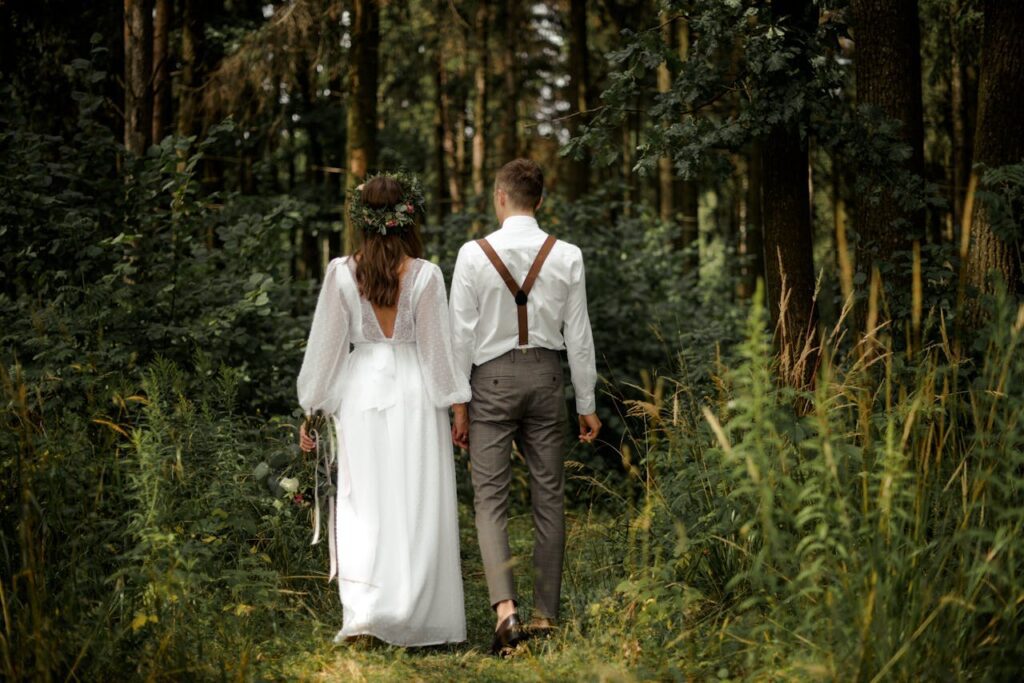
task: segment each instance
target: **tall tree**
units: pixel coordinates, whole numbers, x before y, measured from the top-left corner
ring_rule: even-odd
[[[169,36],[172,22],[172,0],[156,0],[153,18],[153,70],[152,83],[153,95],[151,139],[155,142],[161,141],[168,131],[171,108]]]
[[[177,134],[183,136],[199,135],[201,126],[201,90],[205,77],[205,61],[206,47],[204,35],[205,26],[204,3],[200,0],[181,0],[181,65],[180,69],[177,118]]]
[[[663,222],[668,223],[675,221],[675,194],[672,159],[667,153],[658,158],[658,190],[659,216]],[[664,61],[657,68],[657,86],[659,93],[667,93],[671,91],[672,85],[672,77],[668,62]],[[667,13],[663,11],[658,15],[661,26],[662,39],[668,49],[672,48],[674,40],[674,21],[668,18]],[[663,125],[669,125],[666,120]]]
[[[967,43],[967,32],[959,19],[968,0],[959,0],[950,4],[948,10],[951,53],[949,82],[950,86],[950,101],[952,186],[951,191],[952,221],[954,226],[961,226],[963,222],[964,204],[972,166],[974,128],[976,124],[977,102],[977,71],[974,52]]]
[[[974,161],[986,169],[1024,162],[1024,125],[1021,118],[1024,105],[1024,4],[1015,0],[983,0],[984,23],[982,39],[977,128],[975,134]],[[1005,227],[994,226],[985,201],[974,201],[973,218],[969,227],[969,249],[966,255],[969,282],[983,292],[993,291],[986,277],[993,269],[1000,273],[1012,292],[1023,294],[1022,261],[1024,257],[1024,235],[1019,224],[1015,228],[1015,234],[1008,234]]]
[[[479,216],[487,211],[487,195],[485,187],[485,179],[487,148],[487,116],[489,71],[488,26],[490,22],[490,9],[488,0],[478,0],[474,21],[474,37],[476,56],[474,74],[473,127],[471,176],[475,207],[477,214],[472,226],[472,234],[479,234],[483,226],[483,221]]]
[[[587,0],[569,0],[569,69],[570,73],[569,94],[570,107],[569,111],[568,126],[570,134],[574,136],[578,133],[583,118],[589,110],[590,92],[590,77],[587,17]],[[568,165],[568,180],[567,187],[570,198],[577,198],[587,193],[589,189],[590,171],[589,152],[580,150],[581,159],[570,159]]]
[[[743,237],[740,243],[743,262],[741,284],[739,293],[742,298],[748,298],[754,294],[757,278],[764,278],[763,224],[762,201],[762,169],[763,159],[760,145],[755,142],[747,156],[746,181],[745,219],[743,227]]]
[[[519,89],[519,64],[516,47],[521,35],[521,13],[519,0],[504,0],[501,7],[503,31],[500,45],[496,52],[496,61],[495,70],[501,77],[502,88],[500,108],[501,116],[496,138],[496,151],[499,165],[516,158],[519,154],[518,115]]]
[[[699,221],[698,217],[699,201],[699,192],[696,179],[690,178],[679,182],[678,195],[679,193],[678,208],[680,215],[680,227],[677,247],[690,249],[686,257],[686,263],[688,270],[695,271],[699,268],[699,256],[696,243],[699,237]],[[679,57],[681,62],[686,63],[690,58],[690,45],[691,39],[689,23],[685,17],[680,17],[677,22],[676,33],[676,43]],[[760,250],[760,241],[756,248]]]
[[[348,96],[346,118],[347,149],[346,186],[350,188],[357,186],[377,164],[377,95],[379,71],[380,15],[379,0],[354,0],[351,7],[351,44],[348,69]],[[351,253],[355,247],[355,236],[352,226],[348,225],[346,232],[346,252]]]
[[[451,212],[460,213],[464,210],[465,202],[463,187],[464,164],[465,160],[464,143],[466,93],[464,88],[465,40],[462,30],[463,22],[453,9],[452,14],[456,21],[452,24],[452,30],[446,31],[441,41],[443,47],[438,56],[438,64],[441,117],[443,128],[443,147]],[[454,56],[458,61],[458,68],[453,71],[449,66],[446,56]]]
[[[128,151],[137,155],[143,155],[150,142],[152,101],[150,85],[152,66],[152,0],[124,0],[124,144]]]
[[[802,384],[810,381],[814,358],[801,359],[806,339],[811,338],[813,347],[817,323],[817,312],[815,300],[815,276],[812,257],[813,242],[809,190],[809,159],[807,146],[801,137],[799,121],[795,118],[773,125],[763,144],[763,181],[764,261],[767,299],[773,321],[779,334],[778,341],[783,360],[783,374],[793,383]],[[773,20],[788,25],[784,39],[795,60],[794,71],[806,79],[811,67],[805,47],[807,37],[817,22],[817,13],[810,0],[774,0],[772,7]]]
[[[855,32],[855,70],[857,103],[877,108],[888,118],[901,122],[900,135],[912,152],[905,169],[919,176],[923,175],[923,130],[920,37],[917,0],[851,0]],[[874,266],[895,252],[909,250],[913,241],[923,237],[925,216],[923,210],[907,213],[899,206],[893,193],[885,187],[886,181],[879,178],[879,197],[861,197],[855,206],[855,220],[859,238],[856,251],[857,268],[870,276]]]

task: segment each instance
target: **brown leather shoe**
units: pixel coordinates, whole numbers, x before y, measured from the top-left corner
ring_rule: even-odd
[[[499,655],[505,655],[514,650],[517,644],[526,639],[526,634],[524,630],[517,614],[513,613],[504,620],[499,625],[494,634],[491,650],[492,654]]]

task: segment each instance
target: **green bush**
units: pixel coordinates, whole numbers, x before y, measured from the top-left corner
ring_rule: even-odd
[[[856,352],[841,358],[827,349],[813,394],[801,395],[776,383],[763,307],[753,306],[739,364],[724,374],[722,396],[695,424],[664,408],[649,415],[648,451],[637,472],[646,492],[641,504],[623,511],[629,515],[627,576],[614,595],[593,607],[594,624],[613,624],[609,633],[634,635],[637,665],[657,672],[750,679],[884,679],[1011,678],[1021,659],[1024,494],[1024,362],[1024,309],[1003,297],[981,337],[983,350],[978,365],[952,345],[935,345],[911,359],[893,353],[888,338],[866,340]]]

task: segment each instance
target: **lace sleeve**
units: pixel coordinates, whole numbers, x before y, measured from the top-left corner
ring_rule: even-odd
[[[320,291],[314,314],[301,368],[297,380],[298,401],[307,416],[318,410],[331,414],[336,413],[340,406],[340,375],[349,351],[349,315],[340,287],[338,272],[342,259],[334,259],[328,265]]]
[[[415,306],[415,331],[417,352],[429,396],[437,407],[447,407],[456,403],[467,403],[472,395],[468,383],[456,369],[452,350],[450,324],[444,280],[441,271],[436,265],[428,264],[428,280]]]

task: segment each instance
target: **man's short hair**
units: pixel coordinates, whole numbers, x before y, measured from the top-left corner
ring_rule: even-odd
[[[522,209],[535,209],[542,198],[544,186],[544,179],[543,172],[539,165],[531,159],[519,158],[505,164],[497,173],[495,183],[496,187],[505,191],[512,206]]]

